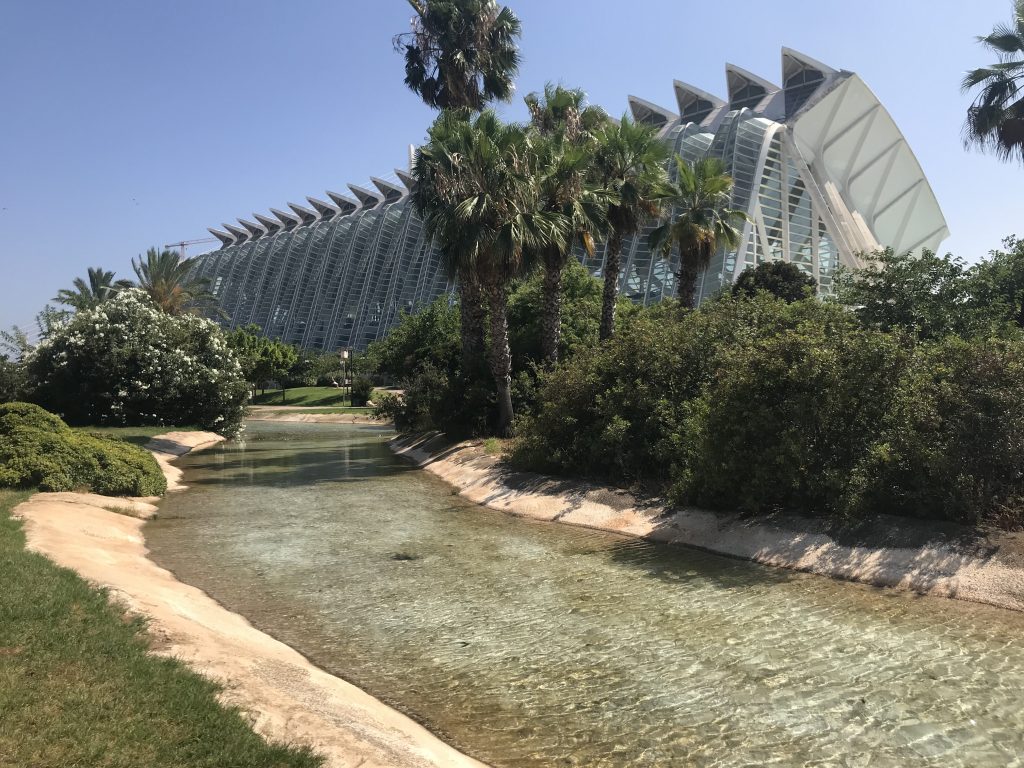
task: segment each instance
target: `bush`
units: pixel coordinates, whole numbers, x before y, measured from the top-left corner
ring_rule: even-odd
[[[37,487],[45,491],[66,491],[86,489],[102,494],[116,496],[152,496],[166,492],[166,481],[160,467],[150,453],[134,445],[113,439],[74,431],[58,418],[35,405],[24,403],[0,404],[0,486],[15,487]]]
[[[138,425],[192,424],[227,435],[236,434],[244,417],[248,391],[239,363],[216,324],[193,315],[171,316],[156,309],[142,291],[126,289],[94,309],[78,312],[70,322],[56,330],[27,357],[31,399],[75,424]]]
[[[25,385],[24,366],[16,362],[10,360],[5,356],[0,355],[0,403],[12,402],[20,398]]]
[[[396,422],[404,416],[404,405],[403,398],[398,394],[391,392],[381,391],[374,396],[374,418],[392,420]]]
[[[373,382],[368,378],[364,376],[358,376],[352,381],[351,390],[351,405],[356,406],[365,406],[371,397],[373,390]]]
[[[772,261],[763,263],[755,267],[747,267],[740,274],[733,285],[732,295],[752,297],[759,291],[765,291],[777,298],[790,302],[801,300],[813,296],[816,288],[815,280],[793,263],[782,261]]]

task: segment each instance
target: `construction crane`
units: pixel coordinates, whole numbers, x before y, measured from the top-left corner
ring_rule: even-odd
[[[183,261],[186,257],[186,247],[192,245],[217,242],[221,242],[216,238],[210,237],[212,238],[204,238],[181,241],[174,243],[164,245],[164,248],[175,248],[179,249],[180,255]]]

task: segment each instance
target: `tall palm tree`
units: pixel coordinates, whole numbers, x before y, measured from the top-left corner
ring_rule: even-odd
[[[592,168],[598,133],[608,120],[607,114],[600,108],[586,103],[586,94],[580,89],[570,89],[548,83],[543,94],[531,93],[524,99],[531,114],[531,127],[538,137],[535,142],[537,163],[536,172],[540,188],[541,203],[545,210],[564,216],[572,236],[561,246],[550,245],[531,257],[540,262],[544,271],[541,324],[542,355],[546,361],[555,362],[558,358],[561,324],[561,285],[562,275],[573,246],[578,239],[592,256],[595,240],[606,228],[608,192],[593,183]]]
[[[182,260],[180,252],[171,250],[159,251],[155,248],[149,248],[145,256],[131,262],[138,281],[138,287],[147,292],[154,303],[164,312],[171,315],[196,314],[216,309],[216,297],[208,291],[208,280],[190,277],[193,264],[191,259]]]
[[[60,289],[53,300],[79,311],[95,307],[112,297],[119,289],[133,286],[130,280],[114,280],[114,272],[90,267],[87,271],[87,279],[75,278],[73,282],[73,289]]]
[[[979,42],[998,59],[995,64],[968,72],[961,83],[965,93],[981,85],[981,90],[969,108],[964,127],[964,141],[966,146],[976,146],[983,151],[991,151],[1004,160],[1016,158],[1024,163],[1024,0],[1014,2],[1014,16],[1010,24],[997,24],[989,35],[977,38]]]
[[[431,128],[427,145],[418,151],[413,170],[417,182],[414,193],[428,232],[439,243],[449,271],[473,272],[488,299],[490,335],[489,361],[498,396],[498,435],[509,436],[512,427],[511,368],[506,307],[508,282],[523,272],[525,255],[569,239],[564,217],[541,209],[534,169],[534,150],[529,133],[522,126],[504,124],[489,109],[469,122],[451,113],[443,113]]]
[[[460,111],[467,120],[470,112],[478,112],[494,100],[511,100],[520,59],[517,42],[521,34],[520,22],[513,12],[491,0],[408,0],[415,13],[411,21],[411,31],[394,37],[395,48],[403,53],[405,61],[405,83],[429,106],[436,109]],[[459,293],[463,373],[468,373],[484,352],[486,311],[483,293],[474,272],[458,266],[452,276],[456,279]]]
[[[711,157],[702,158],[691,165],[677,154],[674,159],[678,170],[678,181],[669,184],[665,202],[674,209],[672,218],[650,233],[651,251],[661,251],[666,259],[674,246],[678,248],[680,257],[680,268],[677,274],[677,295],[683,307],[694,308],[696,301],[696,284],[701,272],[707,268],[713,255],[719,247],[736,248],[741,238],[740,226],[748,219],[745,212],[730,207],[733,182],[720,159]]]
[[[518,72],[520,57],[517,42],[521,34],[521,23],[512,11],[492,0],[408,0],[416,15],[411,20],[411,31],[394,37],[395,48],[405,54],[405,84],[421,97],[428,106],[439,109],[466,109],[479,112],[494,100],[508,101],[514,92],[514,78]]]
[[[604,286],[600,330],[601,340],[610,338],[614,333],[621,254],[625,238],[636,235],[644,223],[659,216],[662,210],[661,198],[666,194],[667,175],[664,166],[669,154],[665,143],[659,139],[656,128],[630,120],[626,115],[621,120],[607,125],[598,138],[595,172],[599,183],[613,195],[607,213],[609,231],[603,273]]]

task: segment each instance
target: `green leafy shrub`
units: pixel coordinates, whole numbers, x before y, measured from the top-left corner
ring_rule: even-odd
[[[38,487],[45,491],[65,491],[88,489],[101,494],[116,496],[152,496],[166,492],[166,481],[160,467],[150,453],[136,446],[113,439],[74,431],[57,417],[34,405],[26,403],[0,404],[0,487]]]
[[[374,389],[372,380],[364,376],[358,376],[353,379],[351,386],[351,404],[354,406],[365,406],[370,399]]]
[[[11,402],[20,398],[25,385],[25,377],[24,366],[17,362],[11,361],[5,355],[0,355],[0,403]]]
[[[899,386],[898,398],[888,416],[884,430],[857,475],[862,488],[857,504],[862,517],[874,511],[925,518],[940,518],[968,524],[991,523],[1012,529],[1024,526],[1024,346],[1020,342],[994,339],[969,341],[953,337],[919,348]]]
[[[402,418],[404,411],[404,402],[402,396],[392,392],[382,391],[374,395],[374,418],[391,420],[396,421]]]
[[[798,301],[815,295],[816,281],[795,264],[781,260],[765,262],[755,267],[747,267],[740,273],[732,287],[732,295],[752,297],[759,291],[765,291],[778,298],[788,302]]]
[[[239,363],[216,324],[193,315],[171,316],[156,309],[143,292],[127,289],[95,308],[79,312],[65,325],[59,327],[27,357],[31,399],[76,425],[132,425],[192,424],[230,436],[238,431],[245,412],[249,392]]]

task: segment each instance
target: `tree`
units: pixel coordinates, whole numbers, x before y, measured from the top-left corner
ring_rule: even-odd
[[[980,91],[968,109],[963,131],[965,147],[975,146],[983,151],[992,151],[1002,160],[1017,159],[1024,163],[1024,37],[1024,0],[1015,0],[1013,20],[1008,24],[997,24],[989,35],[978,37],[978,42],[997,58],[996,63],[967,72],[962,82],[962,91],[967,92],[980,86]]]
[[[925,339],[937,339],[952,333],[968,334],[973,324],[969,282],[964,262],[950,255],[940,256],[926,249],[919,256],[911,253],[898,254],[890,249],[863,256],[865,267],[855,270],[840,269],[834,284],[834,300],[851,308],[864,325],[884,331],[903,330]]]
[[[513,12],[491,0],[408,0],[415,13],[411,23],[411,31],[394,37],[395,48],[405,54],[405,84],[429,106],[438,109],[466,109],[479,112],[494,100],[509,101],[514,91],[514,79],[518,71],[520,59],[517,43],[521,33],[521,24]]]
[[[276,380],[282,385],[282,400],[285,400],[286,377],[299,360],[298,352],[294,346],[263,336],[259,325],[251,324],[236,329],[226,335],[228,345],[238,357],[244,378],[255,388],[264,389],[267,381]]]
[[[431,108],[467,113],[481,110],[493,100],[511,100],[520,60],[517,43],[521,33],[520,22],[513,12],[491,0],[408,0],[416,15],[411,20],[411,31],[394,37],[395,48],[404,53],[407,85]],[[486,311],[482,291],[474,273],[449,255],[445,255],[446,261],[453,266],[452,276],[456,278],[459,291],[463,374],[468,376],[475,360],[482,359],[485,343]],[[413,198],[421,217],[426,217],[430,192],[425,190]]]
[[[504,437],[511,433],[513,413],[511,394],[511,363],[506,306],[508,282],[523,271],[524,256],[550,246],[564,247],[570,233],[564,216],[541,209],[530,135],[522,126],[504,124],[488,109],[470,122],[450,113],[443,113],[431,128],[429,144],[419,151],[414,167],[418,193],[422,197],[426,230],[436,239],[449,266],[476,276],[488,299],[490,335],[489,361],[498,396],[498,433]]]
[[[145,291],[158,308],[169,315],[199,314],[216,308],[217,302],[216,297],[208,291],[208,280],[195,278],[190,275],[193,264],[191,259],[182,260],[179,252],[170,250],[159,251],[155,248],[149,248],[145,256],[132,261],[133,268],[138,279],[138,287]]]
[[[546,211],[563,216],[572,236],[561,245],[549,245],[530,259],[538,261],[544,273],[543,293],[544,297],[541,318],[543,359],[550,364],[558,360],[561,322],[561,276],[577,239],[593,256],[595,239],[606,228],[608,192],[594,183],[592,170],[598,132],[608,120],[603,109],[586,104],[586,94],[581,90],[546,84],[543,96],[533,92],[524,98],[531,115],[531,127],[538,136],[535,141],[537,162],[535,171],[540,189],[541,204]]]
[[[680,267],[677,276],[677,295],[683,307],[692,309],[696,304],[696,284],[701,272],[707,268],[713,255],[719,247],[736,248],[742,236],[738,226],[747,220],[745,212],[730,208],[733,182],[720,159],[711,157],[702,158],[691,165],[677,154],[675,160],[678,171],[678,180],[669,185],[666,200],[675,210],[672,219],[654,230],[650,237],[652,251],[660,250],[667,259],[673,246],[677,247],[680,255]]]
[[[668,151],[664,143],[659,139],[655,128],[634,122],[624,115],[621,120],[607,125],[599,136],[594,170],[601,186],[613,195],[607,213],[609,232],[603,271],[604,287],[600,333],[601,340],[609,339],[614,333],[621,253],[625,237],[635,236],[645,222],[658,216],[661,211],[661,199],[667,179],[664,164],[668,157]]]
[[[87,279],[75,278],[73,282],[73,289],[61,289],[53,300],[71,308],[76,311],[92,308],[112,297],[118,290],[133,286],[130,280],[120,280],[114,281],[114,272],[90,267],[87,271]]]
[[[987,325],[1003,320],[1024,329],[1024,240],[1014,237],[1004,239],[1004,249],[991,252],[988,259],[982,261],[972,267],[967,274],[968,292],[974,318],[980,315],[989,319]]]
[[[816,286],[815,280],[794,264],[780,260],[761,263],[756,267],[748,267],[742,271],[733,286],[732,291],[734,296],[742,295],[752,298],[758,291],[765,291],[776,297],[790,303],[812,296]]]

